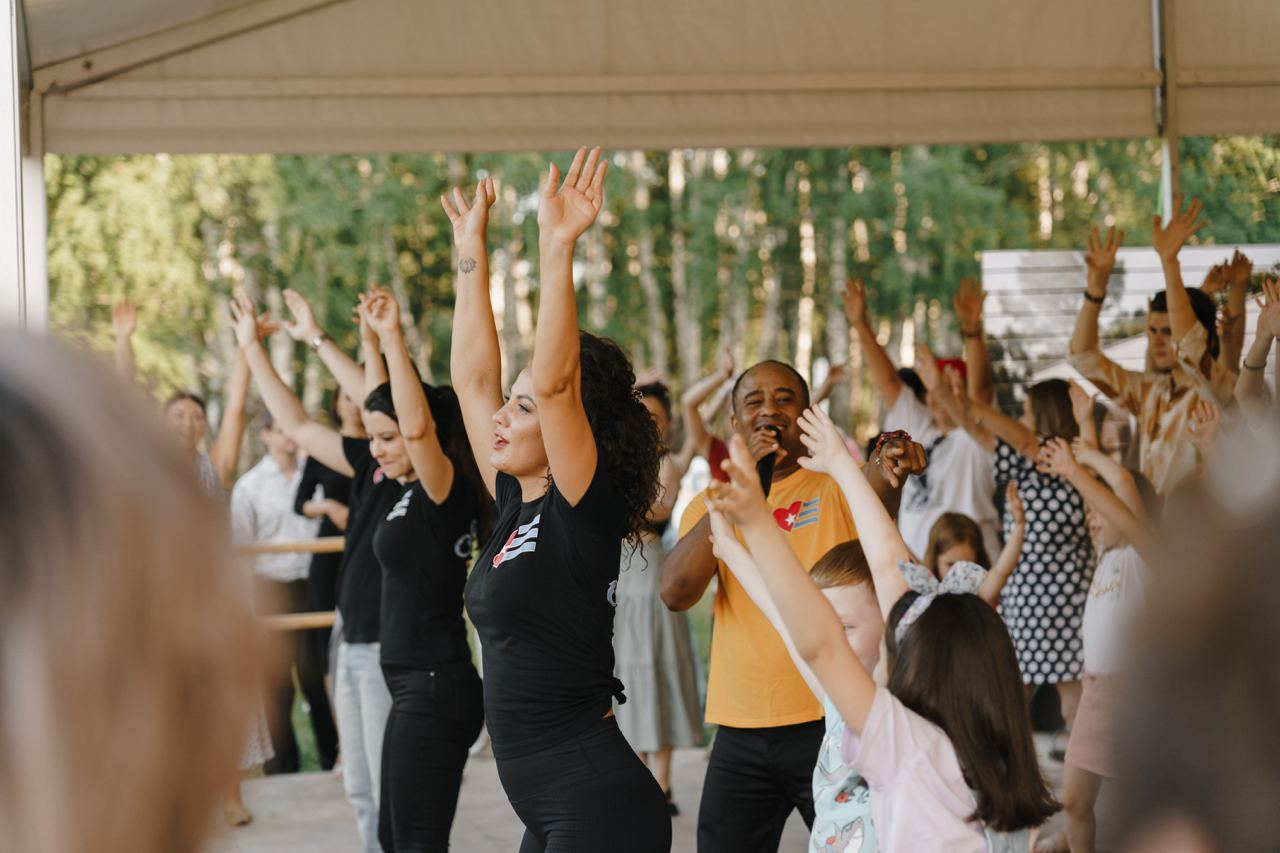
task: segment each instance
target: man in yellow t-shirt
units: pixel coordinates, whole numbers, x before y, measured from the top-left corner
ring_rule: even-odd
[[[662,597],[669,610],[686,610],[700,599],[713,577],[718,574],[705,720],[720,727],[710,757],[698,816],[698,853],[777,850],[782,830],[793,808],[799,809],[806,825],[813,825],[812,774],[823,733],[822,709],[791,662],[781,638],[729,570],[713,556],[703,495],[698,495],[686,510],[680,524],[681,539],[665,561],[662,573]],[[810,403],[807,383],[792,366],[767,360],[747,369],[738,379],[731,394],[732,428],[746,439],[756,460],[774,455],[773,471],[766,489],[776,522],[807,569],[833,546],[858,537],[848,506],[833,478],[800,468],[797,460],[806,454],[797,420]],[[868,479],[894,512],[898,495],[877,466],[867,466]]]

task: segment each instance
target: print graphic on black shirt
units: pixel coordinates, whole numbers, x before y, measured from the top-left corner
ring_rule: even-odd
[[[622,685],[614,676],[612,633],[622,539],[626,531],[626,508],[602,468],[598,468],[588,489],[576,505],[571,505],[553,484],[543,496],[524,503],[519,482],[500,472],[496,479],[497,505],[494,532],[472,570],[466,589],[467,608],[479,634],[484,662],[486,715],[496,758],[515,758],[578,736],[608,713],[614,695],[622,699]]]
[[[528,523],[519,527],[513,531],[502,548],[493,558],[492,565],[495,567],[520,555],[536,551],[541,515],[539,514]]]

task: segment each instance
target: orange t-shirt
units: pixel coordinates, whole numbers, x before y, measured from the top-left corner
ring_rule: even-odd
[[[718,562],[719,583],[713,610],[714,619],[705,714],[707,723],[746,728],[765,728],[797,724],[823,718],[823,710],[793,664],[779,635],[723,562]],[[773,484],[767,501],[801,564],[808,570],[832,547],[858,537],[848,505],[836,482],[829,476],[800,469]],[[681,518],[680,536],[687,534],[706,514],[703,492],[691,502]]]

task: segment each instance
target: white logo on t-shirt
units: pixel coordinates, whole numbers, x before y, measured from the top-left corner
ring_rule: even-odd
[[[507,541],[493,559],[492,565],[496,567],[506,561],[525,553],[531,553],[536,551],[540,520],[540,513],[528,523],[515,529]]]
[[[618,581],[614,579],[608,586],[606,596],[608,603],[616,609],[617,605],[616,595],[617,591]]]
[[[385,519],[389,521],[406,516],[408,511],[408,507],[412,496],[412,490],[407,490],[394,506]]]
[[[464,559],[471,557],[474,543],[478,533],[478,527],[477,522],[473,520],[471,524],[469,532],[460,537],[455,544],[454,548],[454,552],[457,557]]]

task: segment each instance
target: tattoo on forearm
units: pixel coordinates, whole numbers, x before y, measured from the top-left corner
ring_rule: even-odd
[[[459,267],[460,271],[465,274],[473,272],[477,266],[477,261],[471,257],[466,257],[461,260]]]

